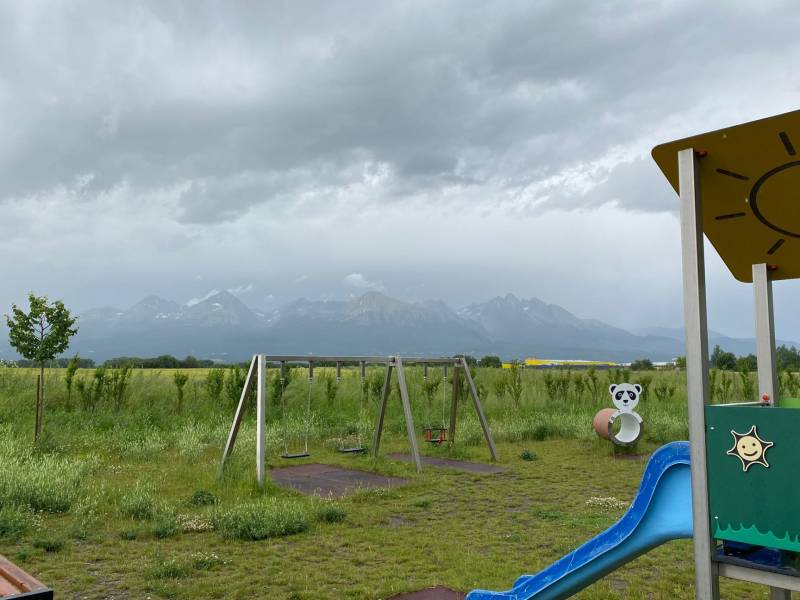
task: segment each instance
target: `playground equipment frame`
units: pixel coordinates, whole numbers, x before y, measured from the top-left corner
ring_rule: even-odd
[[[701,174],[700,163],[703,155],[692,147],[677,151],[679,183],[685,327],[686,335],[686,363],[691,466],[696,598],[700,600],[719,600],[719,576],[769,585],[771,600],[790,600],[791,590],[800,591],[800,578],[773,572],[714,561],[715,544],[710,531],[707,470],[705,406],[709,401],[709,381],[708,336],[705,282],[704,245]],[[778,392],[778,386],[775,359],[775,345],[771,271],[768,265],[761,263],[752,266],[757,349],[759,393],[768,394],[770,404],[774,405]]]
[[[371,451],[373,459],[377,457],[383,429],[386,410],[390,396],[392,371],[396,371],[411,453],[418,472],[423,468],[416,436],[406,379],[404,364],[415,364],[453,366],[449,434],[449,443],[453,442],[455,438],[457,411],[459,397],[459,377],[463,375],[493,460],[497,460],[497,453],[479,396],[465,359],[461,357],[441,357],[433,358],[421,357],[403,358],[399,356],[327,356],[305,355],[271,355],[257,354],[252,358],[223,453],[220,470],[222,472],[234,446],[242,420],[247,399],[255,385],[256,391],[256,470],[259,488],[264,486],[266,473],[266,392],[267,370],[269,364],[281,369],[287,364],[305,364],[312,373],[314,363],[335,363],[337,376],[341,376],[341,365],[358,365],[363,378],[367,365],[385,365],[385,372]]]

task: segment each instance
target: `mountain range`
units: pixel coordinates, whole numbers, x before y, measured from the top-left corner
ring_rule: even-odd
[[[443,301],[404,302],[374,291],[343,301],[297,299],[276,310],[260,311],[250,308],[232,294],[223,290],[183,305],[152,295],[125,310],[107,307],[88,310],[79,315],[79,331],[69,350],[99,361],[118,356],[188,355],[225,361],[244,360],[258,352],[270,354],[406,355],[497,354],[506,359],[528,357],[626,361],[641,358],[666,361],[684,353],[682,328],[650,328],[633,333],[598,320],[580,318],[561,307],[534,298],[522,300],[511,294],[454,310]],[[710,331],[710,348],[717,344],[739,355],[755,352],[754,339],[732,338]],[[2,335],[0,358],[15,357]]]

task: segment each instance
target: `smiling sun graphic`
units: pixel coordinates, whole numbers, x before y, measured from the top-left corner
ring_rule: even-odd
[[[765,452],[775,444],[760,438],[754,424],[747,433],[742,434],[732,430],[730,431],[734,438],[734,446],[725,453],[728,455],[735,456],[741,460],[743,469],[746,472],[754,464],[760,464],[769,469],[769,465],[766,459]]]

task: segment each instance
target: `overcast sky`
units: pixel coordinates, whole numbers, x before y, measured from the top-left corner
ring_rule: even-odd
[[[105,305],[127,307],[149,293],[184,302],[215,289],[231,289],[251,307],[267,308],[295,298],[344,298],[373,288],[408,301],[439,297],[455,307],[509,292],[562,305],[577,314],[628,327],[682,324],[677,199],[648,154],[656,143],[799,108],[800,18],[795,2],[572,2],[568,1],[282,2],[43,2],[20,0],[0,3],[0,313],[31,290],[63,299],[76,310]],[[735,282],[713,252],[708,250],[710,325],[732,335],[752,336],[751,287]],[[777,335],[800,341],[800,285],[776,283]]]

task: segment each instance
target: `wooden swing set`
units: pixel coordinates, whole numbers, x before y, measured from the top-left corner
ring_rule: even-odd
[[[256,392],[256,468],[258,485],[263,488],[266,472],[266,452],[267,368],[280,368],[281,388],[283,393],[286,365],[298,364],[307,366],[309,374],[309,387],[307,405],[307,418],[310,422],[310,397],[313,380],[313,364],[318,363],[336,363],[337,378],[341,376],[341,365],[359,365],[363,385],[366,365],[381,365],[385,367],[384,378],[373,437],[371,452],[373,459],[377,458],[383,430],[386,411],[391,391],[392,375],[396,374],[400,397],[411,453],[418,472],[422,471],[422,462],[417,441],[406,377],[405,364],[423,364],[426,378],[428,365],[438,365],[443,367],[443,394],[446,395],[447,367],[453,368],[449,426],[443,422],[440,426],[426,425],[423,430],[425,441],[437,445],[445,442],[454,443],[457,414],[461,376],[465,380],[467,392],[471,398],[493,461],[497,459],[497,453],[477,390],[464,357],[422,358],[403,358],[399,356],[378,357],[358,356],[270,355],[258,354],[252,358],[226,443],[221,463],[221,473],[234,447],[247,402],[255,386]],[[303,452],[289,453],[285,430],[283,458],[297,458],[309,456],[308,445],[308,431],[306,430]],[[360,452],[364,449],[360,442],[354,448],[340,448],[341,452],[353,453]],[[285,424],[285,405],[282,398],[283,420]]]

